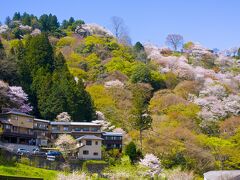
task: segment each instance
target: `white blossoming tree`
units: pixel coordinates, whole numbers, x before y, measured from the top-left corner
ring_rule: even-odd
[[[67,112],[64,112],[60,113],[58,116],[57,114],[56,121],[63,122],[70,122],[71,121],[71,117]]]
[[[239,115],[240,113],[240,97],[239,95],[229,94],[224,86],[212,80],[206,80],[202,89],[199,93],[198,97],[194,95],[190,95],[190,101],[200,106],[202,109],[199,113],[199,117],[203,120],[201,124],[200,124],[203,128],[209,125],[210,123],[218,121],[218,120],[226,118],[228,116],[235,115]]]
[[[161,172],[162,170],[160,162],[158,158],[152,154],[146,154],[144,158],[140,160],[139,164],[145,166],[149,168],[148,172],[147,170],[147,175],[152,176],[150,177],[158,176]]]
[[[32,109],[32,108],[28,102],[28,95],[23,91],[22,87],[12,86],[10,86],[6,83],[2,81],[0,81],[0,99],[1,109],[4,108],[13,109],[17,110],[21,112],[27,113],[31,111]]]
[[[27,104],[28,99],[28,95],[23,91],[22,87],[12,86],[10,86],[9,89],[9,96],[11,100],[12,101],[16,103],[18,107],[18,110],[22,112],[27,113],[31,111],[32,109],[32,108],[28,102]]]
[[[55,146],[65,155],[68,155],[70,153],[74,152],[74,151],[77,146],[77,142],[71,135],[65,134],[63,134],[59,136],[55,142]]]

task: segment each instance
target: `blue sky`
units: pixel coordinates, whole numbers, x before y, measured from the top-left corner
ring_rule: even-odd
[[[56,15],[60,21],[67,19],[71,16],[82,19],[88,23],[97,23],[110,29],[110,18],[113,16],[118,16],[123,18],[129,30],[133,42],[139,41],[144,42],[151,42],[160,45],[164,45],[165,37],[170,33],[177,33],[183,35],[185,41],[195,41],[199,42],[205,46],[212,48],[216,48],[223,49],[235,46],[240,46],[240,0],[154,0],[76,0],[5,0],[1,0],[0,5],[0,21],[4,22],[6,16],[12,16],[14,12],[18,11],[22,13],[25,11],[39,16],[44,13],[51,13]]]

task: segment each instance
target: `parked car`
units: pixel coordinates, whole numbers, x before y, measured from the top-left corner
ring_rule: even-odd
[[[63,157],[61,152],[55,151],[48,151],[46,154],[48,160],[54,161],[55,160],[61,160]]]
[[[20,155],[28,155],[29,153],[29,151],[23,148],[19,148],[17,151],[17,154]]]
[[[32,155],[39,156],[46,156],[46,153],[45,152],[41,152],[38,148],[34,148],[32,151]]]
[[[32,151],[33,154],[35,154],[41,151],[37,148],[34,148]]]

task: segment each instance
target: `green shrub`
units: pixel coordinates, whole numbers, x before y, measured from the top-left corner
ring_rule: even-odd
[[[60,39],[57,43],[57,47],[60,47],[69,46],[73,45],[76,40],[72,37],[67,36],[69,37],[64,37]]]
[[[125,154],[128,155],[132,163],[135,159],[136,161],[137,155],[137,150],[136,146],[134,142],[130,142],[127,146],[126,144],[125,150]]]

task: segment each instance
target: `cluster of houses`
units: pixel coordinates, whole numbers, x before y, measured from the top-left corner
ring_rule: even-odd
[[[14,111],[10,111],[5,113],[0,114],[0,140],[4,143],[13,143],[18,144],[33,145],[41,147],[51,147],[60,134],[68,134],[74,137],[78,142],[79,146],[79,150],[78,157],[81,159],[101,159],[101,146],[104,145],[108,150],[116,148],[121,150],[122,146],[122,133],[108,132],[101,132],[101,125],[96,123],[90,122],[57,122],[34,118],[33,116],[27,114]]]

